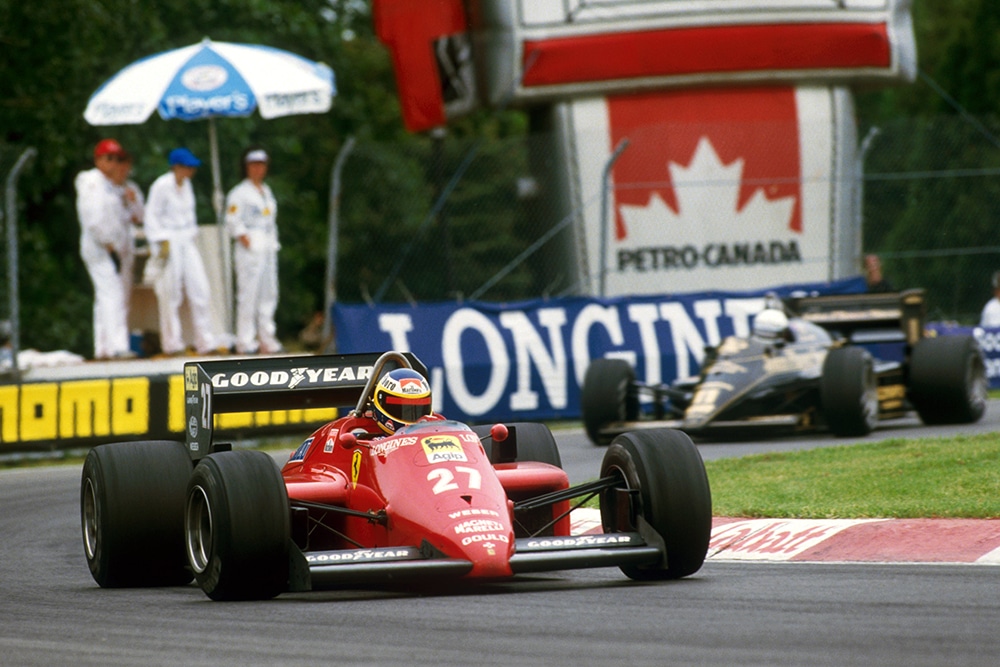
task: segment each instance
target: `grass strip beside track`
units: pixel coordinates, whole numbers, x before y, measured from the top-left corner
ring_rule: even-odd
[[[892,439],[876,443],[757,455],[706,462],[713,499],[713,512],[716,516],[789,518],[1000,518],[1000,433],[928,439]]]

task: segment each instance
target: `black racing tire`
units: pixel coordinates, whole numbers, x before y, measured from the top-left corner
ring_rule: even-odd
[[[101,587],[110,588],[185,585],[193,579],[185,554],[183,527],[185,495],[193,464],[182,442],[170,441],[143,441],[101,445],[89,450],[83,466],[81,484],[81,520],[85,556],[93,578]]]
[[[876,427],[879,417],[878,382],[874,369],[873,359],[867,351],[858,347],[844,347],[830,350],[824,361],[820,383],[820,405],[828,428],[835,435],[841,437],[854,437],[867,435]]]
[[[913,349],[909,370],[908,397],[924,424],[952,424],[977,422],[985,412],[988,390],[988,384],[982,350],[973,336],[949,335],[920,340]]]
[[[633,421],[638,419],[639,411],[638,395],[635,389],[635,371],[625,360],[602,358],[592,360],[585,374],[581,395],[581,410],[583,423],[589,439],[596,445],[603,446],[608,445],[612,440],[612,436],[604,435],[599,432],[607,424],[619,421]]]
[[[519,462],[528,461],[536,461],[550,464],[562,468],[561,459],[556,441],[550,430],[545,424],[530,422],[518,422],[507,424],[508,429],[515,429],[517,441],[517,455],[515,460]],[[476,425],[471,428],[480,438],[488,459],[492,462],[492,448],[493,442],[490,434],[493,425]]]
[[[264,452],[240,450],[212,454],[202,459],[195,468],[187,488],[187,500],[184,515],[184,535],[188,561],[202,590],[213,600],[257,600],[270,599],[287,590],[289,570],[290,514],[286,487],[274,460]]]
[[[618,476],[622,487],[638,492],[634,509],[662,539],[665,547],[665,559],[659,564],[643,566],[621,566],[622,571],[630,578],[638,580],[676,579],[693,574],[701,568],[707,555],[712,526],[712,507],[710,486],[702,457],[688,435],[673,429],[648,429],[620,434],[610,444],[602,461],[601,477]],[[606,533],[622,532],[617,523],[620,513],[615,503],[621,496],[614,488],[602,492],[600,502],[603,528]]]

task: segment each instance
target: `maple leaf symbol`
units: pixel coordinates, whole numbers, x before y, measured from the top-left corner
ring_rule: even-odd
[[[658,193],[652,193],[646,206],[621,204],[619,208],[626,227],[626,238],[619,240],[619,247],[638,247],[664,244],[665,240],[678,241],[673,235],[680,231],[685,235],[685,242],[698,244],[731,242],[745,237],[749,233],[762,238],[788,237],[796,197],[769,199],[759,187],[742,208],[738,207],[744,160],[739,157],[727,165],[722,162],[708,138],[702,136],[687,167],[672,162],[667,165],[678,203],[678,212],[674,212]]]

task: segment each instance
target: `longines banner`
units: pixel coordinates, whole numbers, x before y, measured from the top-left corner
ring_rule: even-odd
[[[340,354],[390,349],[414,352],[429,369],[435,409],[452,418],[474,422],[500,420],[579,419],[580,386],[591,359],[605,357],[624,358],[634,365],[641,380],[652,383],[667,382],[699,372],[705,346],[718,344],[726,335],[748,336],[753,316],[764,307],[766,291],[752,292],[726,292],[605,299],[577,298],[532,301],[506,305],[481,303],[379,306],[338,305],[333,308]],[[856,278],[830,283],[788,286],[772,290],[783,297],[797,291],[820,294],[846,294],[864,291],[864,279]]]

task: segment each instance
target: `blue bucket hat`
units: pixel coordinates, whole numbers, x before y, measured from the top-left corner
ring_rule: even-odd
[[[181,147],[171,151],[168,157],[169,164],[172,166],[177,165],[188,167],[199,167],[201,162],[189,149]]]

